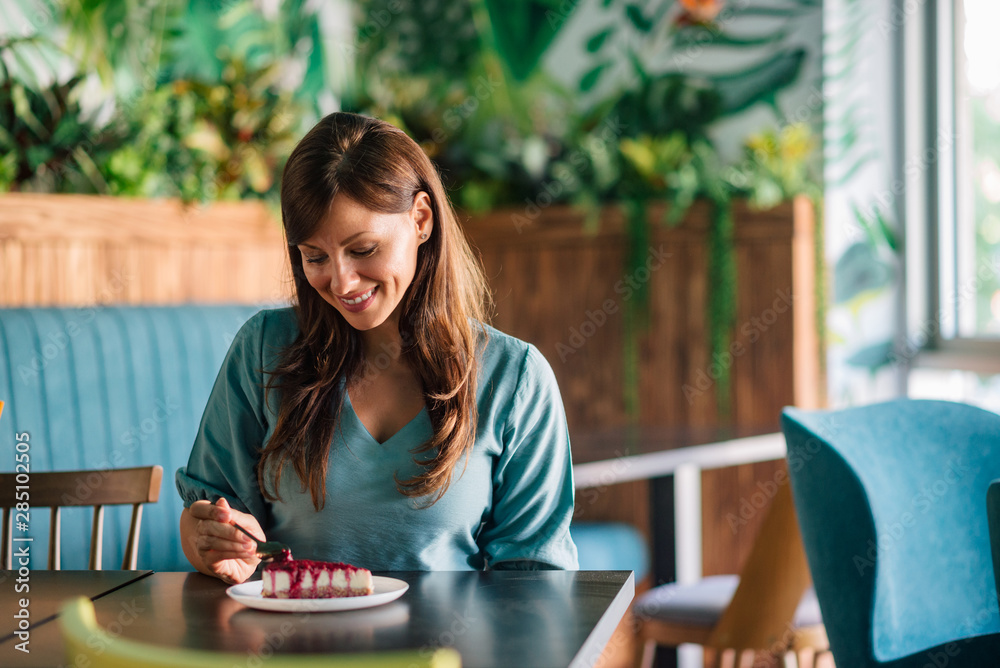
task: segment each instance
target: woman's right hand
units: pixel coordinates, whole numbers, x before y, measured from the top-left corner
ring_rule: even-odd
[[[195,554],[185,553],[199,571],[217,577],[227,583],[234,584],[243,582],[254,573],[260,560],[256,555],[256,543],[232,525],[236,522],[252,534],[266,540],[264,533],[257,520],[251,515],[231,508],[225,498],[220,498],[215,504],[202,500],[194,502],[186,511],[194,521],[191,534],[185,538],[185,548],[192,547]]]

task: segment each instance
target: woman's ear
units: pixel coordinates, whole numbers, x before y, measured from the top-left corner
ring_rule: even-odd
[[[415,224],[418,238],[418,245],[423,243],[429,239],[433,229],[434,218],[429,195],[425,191],[421,191],[416,194],[410,213],[411,218]]]

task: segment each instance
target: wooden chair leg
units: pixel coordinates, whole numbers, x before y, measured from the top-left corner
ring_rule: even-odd
[[[828,649],[816,653],[816,657],[814,667],[817,668],[836,668],[834,658],[832,652]]]
[[[784,659],[783,655],[777,652],[769,650],[766,651],[762,650],[756,651],[752,650],[747,650],[752,657],[751,662],[752,668],[784,668]]]
[[[718,656],[717,664],[719,668],[736,668],[736,649],[725,649],[723,650],[717,650],[717,658]]]
[[[657,645],[654,640],[645,640],[640,658],[639,667],[642,668],[652,668]]]

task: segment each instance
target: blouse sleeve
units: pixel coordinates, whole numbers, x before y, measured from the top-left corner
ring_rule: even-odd
[[[574,506],[574,491],[570,447],[565,413],[555,377],[547,361],[533,345],[529,344],[503,433],[504,447],[493,473],[493,505],[478,540],[488,568],[553,568],[574,570],[578,568],[577,551],[569,532]]]
[[[267,507],[258,487],[255,468],[267,429],[264,413],[264,398],[262,366],[263,327],[266,313],[257,314],[244,324],[237,334],[226,356],[207,403],[187,466],[176,471],[175,482],[185,507],[200,499],[214,501],[223,495],[234,508],[251,514],[264,524]]]

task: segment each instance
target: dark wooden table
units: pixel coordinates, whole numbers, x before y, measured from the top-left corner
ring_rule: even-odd
[[[540,571],[532,572],[430,572],[384,573],[408,581],[411,589],[395,602],[364,610],[328,613],[271,613],[246,608],[225,595],[226,584],[198,573],[154,573],[95,599],[98,623],[123,637],[157,645],[240,653],[247,657],[265,653],[338,653],[451,646],[459,651],[465,668],[496,666],[538,667],[593,666],[634,596],[634,577],[630,571]],[[0,666],[47,666],[68,665],[56,621],[32,627],[30,656],[14,651],[14,638],[0,643]],[[40,587],[35,595],[39,605],[53,606],[70,594]]]
[[[40,570],[30,571],[26,576],[19,575],[18,571],[0,570],[0,609],[2,613],[0,620],[0,646],[6,647],[8,641],[18,642],[16,634],[20,620],[13,616],[21,610],[20,599],[26,599],[31,628],[37,627],[55,619],[62,601],[67,598],[85,596],[94,600],[151,574],[152,571],[59,571]],[[0,665],[11,665],[4,660],[0,660]]]

